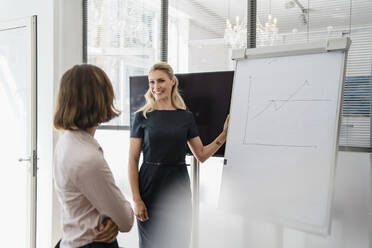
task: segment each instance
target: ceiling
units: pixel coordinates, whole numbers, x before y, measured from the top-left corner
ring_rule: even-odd
[[[342,0],[292,0],[293,2],[298,1],[299,4],[289,4],[286,6],[291,8],[285,8],[286,4],[289,0],[257,0],[257,15],[263,24],[266,22],[270,7],[272,15],[278,19],[279,32],[291,32],[295,27],[298,31],[315,30],[319,30],[326,29],[328,26],[349,28],[350,24],[354,26],[363,26],[372,25],[372,0]],[[226,18],[234,21],[236,16],[246,16],[247,8],[247,0],[174,0],[169,2],[175,4],[178,8],[190,15],[194,21],[205,28],[209,29],[213,26],[214,31],[223,36],[223,32]],[[303,6],[305,13],[301,10],[300,5]],[[200,11],[198,15],[194,15],[196,11]],[[308,13],[305,12],[309,9]]]

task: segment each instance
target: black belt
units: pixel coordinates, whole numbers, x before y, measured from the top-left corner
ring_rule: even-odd
[[[154,162],[146,161],[143,163],[155,166],[189,166],[189,164],[187,164],[184,162],[174,162],[176,163],[168,162]]]
[[[116,239],[114,242],[110,243],[99,242],[95,242],[79,247],[80,248],[117,248],[119,247]],[[56,248],[60,248],[61,239],[59,241],[55,247]]]

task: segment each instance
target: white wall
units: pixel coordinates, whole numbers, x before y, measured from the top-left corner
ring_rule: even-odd
[[[189,72],[197,72],[220,71],[233,70],[233,65],[231,59],[231,50],[224,42],[223,37],[218,37],[213,33],[208,30],[202,28],[198,25],[193,22],[190,22],[189,31],[189,47],[188,64]]]
[[[34,15],[38,16],[37,38],[38,46],[37,50],[38,62],[38,154],[39,158],[38,165],[38,189],[37,248],[49,248],[53,246],[52,237],[52,196],[52,163],[53,141],[53,127],[52,129],[54,84],[58,81],[61,71],[71,64],[76,63],[81,63],[81,20],[78,13],[81,9],[81,1],[73,0],[61,0],[57,1],[43,0],[1,0],[0,6],[0,22]],[[66,31],[67,25],[70,25],[71,30]],[[60,9],[63,13],[60,15]]]
[[[233,70],[232,63],[230,63],[230,59],[231,55],[230,50],[226,45],[221,42],[216,44],[206,44],[205,40],[198,43],[197,41],[189,42],[189,72],[199,72],[220,71]]]

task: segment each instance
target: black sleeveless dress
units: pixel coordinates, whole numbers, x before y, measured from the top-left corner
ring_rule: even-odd
[[[139,176],[139,188],[142,199],[146,205],[149,216],[149,220],[144,222],[137,220],[140,248],[188,248],[190,243],[191,231],[191,196],[190,181],[185,162],[187,140],[199,136],[198,130],[192,113],[185,110],[156,110],[147,114],[147,120],[140,111],[136,113],[131,128],[131,137],[142,138],[142,142],[143,162],[140,169]]]

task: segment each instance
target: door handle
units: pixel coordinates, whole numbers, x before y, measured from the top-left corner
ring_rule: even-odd
[[[29,157],[27,158],[19,158],[18,161],[21,162],[26,162],[26,161],[30,162],[31,160],[31,158]]]

